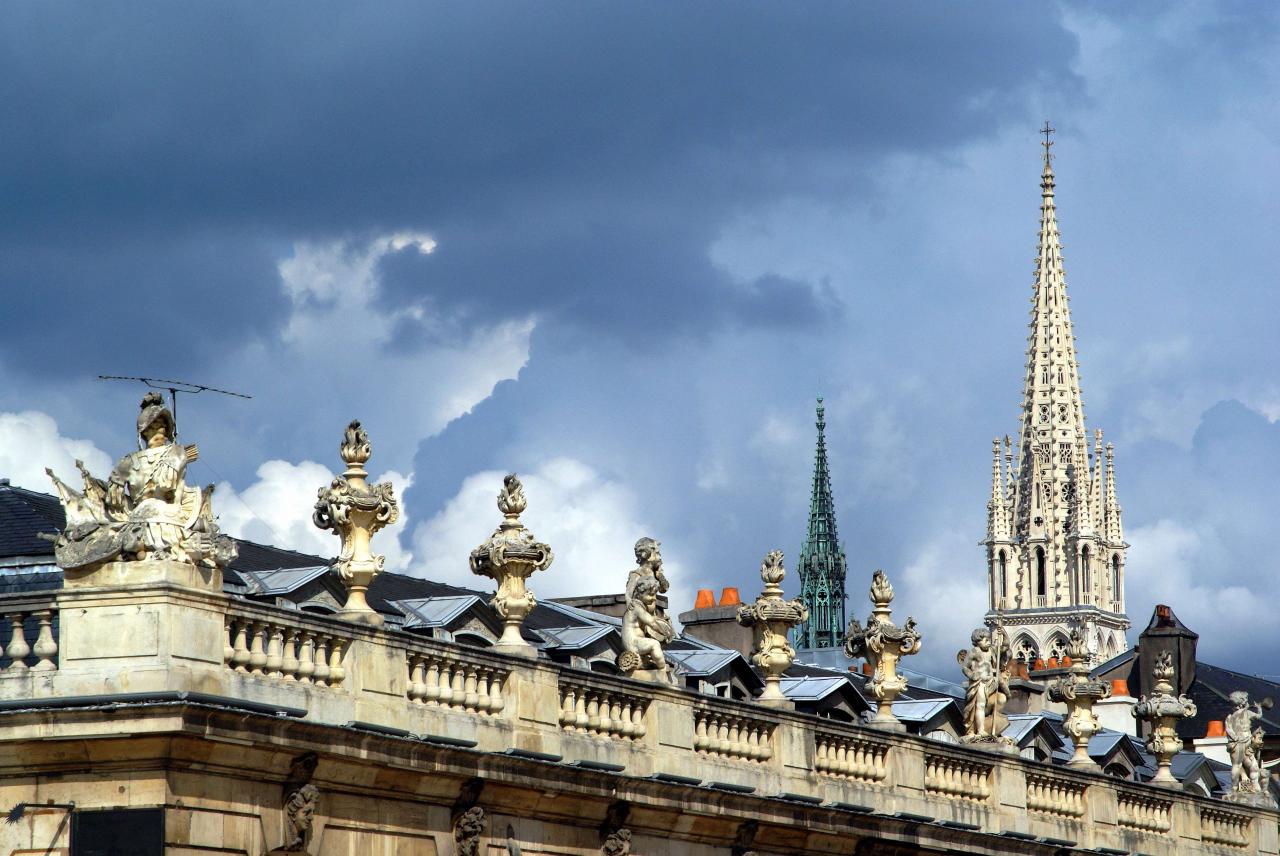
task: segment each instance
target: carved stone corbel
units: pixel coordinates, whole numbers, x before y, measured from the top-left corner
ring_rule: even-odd
[[[625,856],[630,853],[632,833],[625,825],[630,813],[631,805],[623,800],[617,800],[610,805],[602,822],[599,830],[602,843],[601,852],[605,856]]]
[[[284,843],[279,847],[269,851],[269,856],[306,853],[320,794],[318,788],[310,782],[318,763],[318,756],[312,752],[297,757],[293,760],[282,790],[282,808],[284,816]]]

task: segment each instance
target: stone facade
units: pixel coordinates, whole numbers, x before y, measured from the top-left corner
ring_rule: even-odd
[[[1153,854],[1277,854],[1275,812],[915,736],[561,666],[541,660],[425,638],[408,632],[257,604],[162,579],[121,587],[111,566],[102,567],[103,584],[5,601],[5,611],[53,616],[58,629],[41,667],[0,670],[0,805],[26,805],[15,822],[0,826],[0,853],[69,853],[68,803],[82,827],[102,810],[138,809],[138,824],[156,823],[167,854],[305,852],[320,856],[406,856],[410,854],[636,854],[983,853],[1055,853],[1067,846]]]

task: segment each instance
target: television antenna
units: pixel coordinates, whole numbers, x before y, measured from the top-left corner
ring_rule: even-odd
[[[137,381],[153,389],[168,390],[171,400],[171,411],[174,421],[175,435],[177,430],[177,393],[195,394],[207,391],[245,399],[252,399],[251,395],[184,381],[145,377],[98,375],[97,380]]]

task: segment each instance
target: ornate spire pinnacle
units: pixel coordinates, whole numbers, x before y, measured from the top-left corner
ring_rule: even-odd
[[[825,410],[823,398],[818,397],[816,409],[817,442],[807,534],[800,556],[798,568],[801,584],[801,600],[809,611],[809,618],[796,629],[794,638],[799,648],[836,647],[840,645],[845,625],[845,586],[847,567],[845,554],[839,542],[825,438]]]
[[[1095,620],[1096,605],[1105,605],[1106,616],[1096,616],[1097,632],[1086,639],[1090,663],[1125,650],[1127,618],[1110,610],[1124,600],[1120,596],[1098,604],[1101,576],[1109,567],[1122,565],[1125,545],[1112,517],[1100,435],[1094,434],[1091,456],[1056,208],[1053,142],[1054,129],[1047,121],[1043,128],[1042,198],[1016,458],[1002,470],[994,461],[986,544],[992,612],[987,620],[1004,620],[1019,656],[1035,656],[1065,647],[1071,626]],[[1056,610],[1052,617],[1016,614],[1035,610]],[[1009,521],[1005,529],[997,513],[1002,505]],[[1007,478],[1003,499],[997,496],[999,482]]]
[[[988,538],[994,541],[1006,541],[1010,539],[1011,532],[1007,501],[1007,484],[1001,458],[1001,441],[997,437],[993,442],[992,483],[991,495],[988,505]]]
[[[1113,443],[1107,443],[1105,451],[1105,518],[1104,525],[1106,537],[1113,542],[1123,542],[1123,533],[1121,515],[1121,509],[1116,494],[1114,460],[1114,447]]]

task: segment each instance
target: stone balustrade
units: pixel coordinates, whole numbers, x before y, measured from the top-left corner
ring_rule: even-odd
[[[773,757],[772,739],[775,725],[767,720],[728,710],[703,707],[694,709],[694,733],[693,748],[697,751],[710,755],[755,762],[764,762]]]
[[[983,802],[989,801],[992,792],[991,788],[992,764],[976,760],[964,759],[936,754],[925,753],[925,777],[924,782],[926,791],[954,798]]]
[[[318,628],[296,613],[270,614],[256,610],[228,612],[224,620],[225,632],[224,662],[230,669],[251,674],[332,687],[341,686],[346,675],[344,655],[351,642],[350,635],[336,627]]]
[[[3,624],[0,628],[0,642],[4,656],[8,662],[0,670],[0,675],[25,673],[29,670],[39,672],[56,670],[58,666],[58,644],[54,629],[58,612],[50,598],[36,601],[6,600],[2,605]]]
[[[379,628],[208,593],[156,588],[116,592],[68,589],[42,598],[0,598],[0,643],[18,665],[0,670],[0,702],[119,693],[119,675],[130,674],[130,693],[190,691],[279,712],[309,725],[364,728],[412,737],[460,740],[479,753],[529,752],[568,763],[604,763],[639,781],[665,776],[832,804],[864,804],[885,815],[903,813],[977,825],[987,834],[1012,833],[1079,840],[1082,846],[1135,850],[1165,856],[1200,848],[1277,854],[1275,813],[1196,795],[1054,766],[1013,755],[926,739],[661,685],[644,686],[633,680],[424,637],[390,627]],[[27,680],[8,679],[13,674],[43,675],[38,690]]]
[[[1117,792],[1117,822],[1119,826],[1144,832],[1164,833],[1169,831],[1172,825],[1171,814],[1173,804],[1170,800],[1149,794],[1124,789]]]
[[[815,745],[814,768],[818,773],[870,784],[882,783],[888,775],[888,743],[815,729]]]
[[[506,705],[503,690],[509,671],[483,664],[456,654],[408,651],[406,658],[408,670],[407,698],[412,702],[428,705],[433,705],[485,715],[497,715]]]
[[[1076,819],[1084,817],[1086,810],[1085,794],[1087,789],[1085,784],[1060,776],[1050,774],[1028,773],[1026,777],[1026,802],[1028,810],[1067,818]]]
[[[1251,818],[1247,814],[1215,808],[1202,807],[1200,813],[1202,840],[1209,843],[1244,849],[1251,846]]]
[[[647,732],[645,714],[649,705],[649,698],[638,693],[597,686],[562,675],[559,687],[561,703],[560,724],[566,731],[629,740],[640,740]]]

